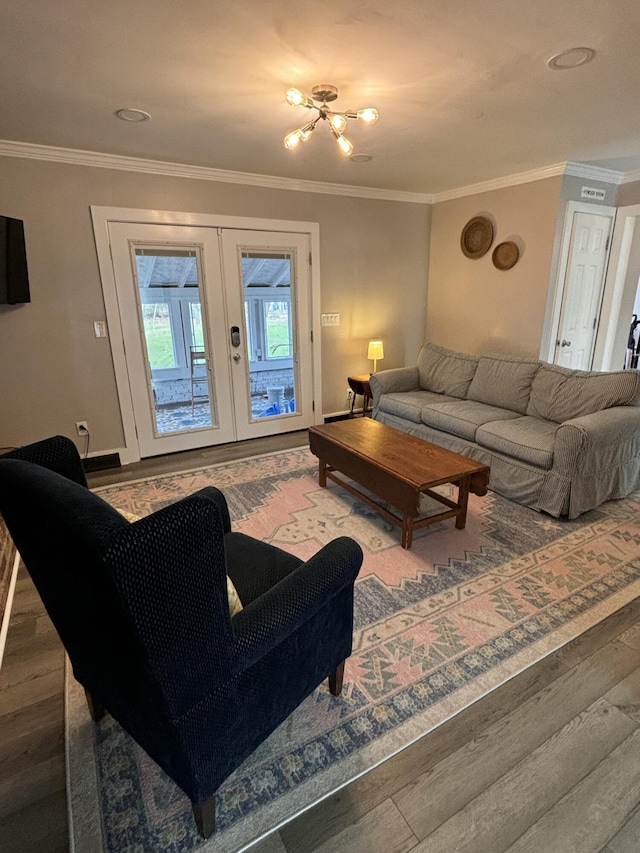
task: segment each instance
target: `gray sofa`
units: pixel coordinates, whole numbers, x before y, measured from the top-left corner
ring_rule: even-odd
[[[490,488],[514,501],[555,516],[575,517],[609,499],[620,498],[640,487],[640,371],[631,370],[603,373],[571,370],[539,361],[506,356],[471,356],[428,343],[422,347],[416,366],[382,371],[372,375],[370,381],[373,397],[373,417],[381,422],[483,462],[491,467]]]

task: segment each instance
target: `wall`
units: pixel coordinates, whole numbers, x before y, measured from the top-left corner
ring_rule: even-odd
[[[89,209],[90,205],[196,212],[319,222],[320,226],[321,312],[341,314],[341,326],[322,328],[322,413],[346,409],[346,375],[372,369],[366,358],[366,342],[375,336],[385,340],[385,360],[380,367],[392,367],[414,362],[424,334],[430,212],[429,205],[329,195],[155,175],[0,156],[1,214],[24,219],[32,299],[26,306],[0,306],[0,400],[0,447],[21,445],[58,432],[75,438],[75,420],[87,420],[91,429],[91,452],[105,452],[122,447],[123,437],[109,342],[94,336],[93,321],[104,319],[104,307]]]
[[[621,185],[618,191],[617,206],[621,207],[640,204],[640,181],[633,181]]]
[[[445,346],[475,354],[506,353],[538,358],[543,327],[563,177],[559,176],[434,204],[432,219],[426,333],[427,339]],[[488,253],[478,260],[469,260],[460,249],[460,236],[466,223],[477,214],[487,216],[494,223],[494,241]],[[520,259],[511,270],[497,271],[492,262],[492,252],[496,244],[511,239],[519,245]]]

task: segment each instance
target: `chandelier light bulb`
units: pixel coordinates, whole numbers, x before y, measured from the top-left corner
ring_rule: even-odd
[[[294,150],[303,139],[303,133],[301,129],[296,129],[298,130],[293,131],[286,135],[284,139],[284,143],[285,147],[289,150]]]
[[[289,104],[295,106],[300,106],[304,105],[307,100],[303,94],[297,89],[292,87],[287,91],[286,95],[286,99]]]
[[[345,129],[347,125],[347,119],[344,115],[337,113],[329,113],[329,120],[331,124],[334,129],[341,133]]]
[[[353,146],[351,142],[345,137],[341,134],[336,134],[336,140],[339,147],[341,151],[345,156],[349,156],[353,150]]]
[[[357,119],[365,123],[369,124],[373,124],[378,120],[379,116],[378,111],[374,108],[366,108],[357,111]]]

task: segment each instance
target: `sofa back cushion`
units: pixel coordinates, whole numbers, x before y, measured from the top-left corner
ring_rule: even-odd
[[[640,371],[626,370],[609,372],[581,371],[543,363],[533,380],[527,415],[548,419],[559,423],[615,406],[640,405]]]
[[[478,362],[478,357],[450,350],[428,342],[422,347],[418,357],[418,367],[420,386],[423,389],[463,399],[467,397],[467,391],[475,373]]]
[[[533,380],[540,366],[540,361],[507,356],[484,356],[479,359],[478,366],[467,394],[468,399],[510,410],[524,415],[527,410]]]

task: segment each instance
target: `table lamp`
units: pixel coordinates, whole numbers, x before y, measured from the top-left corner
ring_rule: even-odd
[[[377,368],[377,360],[384,358],[383,342],[380,340],[373,340],[368,342],[368,349],[367,358],[372,359],[374,363],[373,368],[373,373],[375,373]]]

